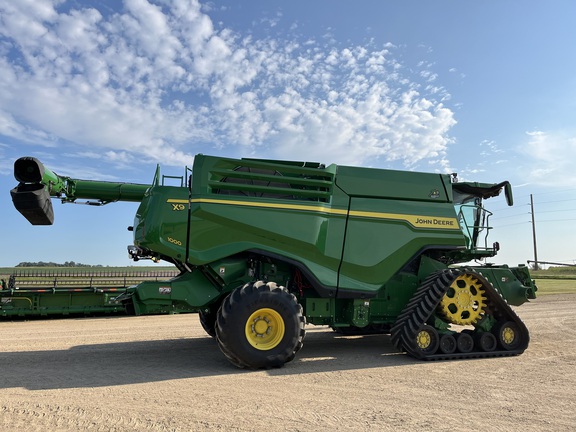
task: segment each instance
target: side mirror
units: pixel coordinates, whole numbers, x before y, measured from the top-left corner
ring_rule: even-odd
[[[505,187],[505,195],[508,206],[512,206],[513,204],[513,198],[512,187],[510,183],[509,182],[505,182],[504,189]]]

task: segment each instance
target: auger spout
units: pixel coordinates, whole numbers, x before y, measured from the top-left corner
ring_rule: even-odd
[[[38,159],[31,157],[22,157],[14,162],[14,177],[20,183],[10,191],[15,208],[33,225],[53,225],[54,217],[51,198],[55,197],[60,199],[64,202],[74,202],[78,199],[96,200],[86,203],[96,205],[101,205],[117,201],[140,202],[150,185],[118,182],[110,182],[74,179],[56,174],[42,164]]]

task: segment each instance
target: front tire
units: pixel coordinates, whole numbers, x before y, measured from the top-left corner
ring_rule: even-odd
[[[296,353],[303,346],[305,319],[302,312],[302,308],[294,296],[282,287],[278,287],[274,282],[257,281],[236,289],[224,301],[218,312],[216,323],[216,338],[220,348],[229,361],[238,367],[254,369],[280,367],[293,359]]]

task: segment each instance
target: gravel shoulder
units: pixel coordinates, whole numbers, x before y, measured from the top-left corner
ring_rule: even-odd
[[[196,315],[188,315],[0,321],[0,430],[101,431],[189,431],[194,430],[253,431],[265,429],[283,431],[366,431],[431,430],[570,431],[576,421],[576,294],[544,296],[515,310],[530,330],[531,341],[526,353],[516,357],[459,361],[419,362],[397,352],[386,335],[341,337],[325,327],[308,327],[304,347],[293,362],[280,369],[265,371],[239,371],[228,363],[213,340],[204,333]]]

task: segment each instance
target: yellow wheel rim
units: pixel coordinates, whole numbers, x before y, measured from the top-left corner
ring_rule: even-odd
[[[450,286],[439,304],[440,313],[445,317],[448,322],[460,325],[468,325],[476,323],[482,317],[485,312],[485,291],[482,284],[474,275],[468,274],[463,274],[455,279]]]
[[[513,343],[515,339],[515,330],[509,327],[505,327],[502,331],[502,340],[505,344],[509,345]]]
[[[420,349],[424,350],[428,348],[431,344],[432,340],[430,334],[426,330],[422,330],[417,334],[416,341],[417,345]]]
[[[259,350],[270,350],[276,347],[281,341],[285,332],[285,326],[284,321],[278,312],[269,308],[262,308],[252,313],[246,322],[245,331],[246,338],[250,345]]]

